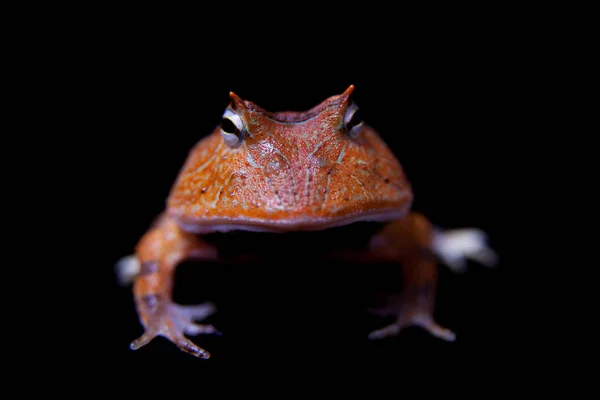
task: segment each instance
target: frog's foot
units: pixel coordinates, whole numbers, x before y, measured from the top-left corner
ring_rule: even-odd
[[[394,323],[369,333],[369,339],[373,340],[385,338],[389,336],[394,336],[404,329],[413,326],[418,326],[424,329],[432,335],[438,338],[451,342],[456,341],[456,334],[449,329],[445,328],[434,321],[433,318],[425,316],[415,316],[406,318],[400,317]]]
[[[474,228],[459,229],[445,230],[437,229],[433,236],[432,245],[432,249],[442,262],[455,272],[460,273],[466,271],[467,261],[468,258],[487,267],[495,267],[498,263],[498,256],[487,244],[487,235],[481,230]]]
[[[368,337],[372,340],[381,339],[399,334],[405,328],[413,326],[417,326],[424,329],[432,335],[436,337],[450,342],[455,341],[456,337],[455,332],[443,327],[436,323],[432,316],[422,312],[408,312],[408,313],[398,316],[395,322],[384,327],[371,332]]]
[[[148,295],[142,301],[143,305],[141,311],[142,318],[145,328],[145,332],[137,339],[130,344],[131,349],[136,350],[147,344],[153,339],[158,336],[163,336],[172,342],[180,349],[197,357],[207,359],[210,357],[209,352],[198,346],[183,335],[214,334],[221,334],[211,325],[203,325],[193,322],[202,320],[215,312],[215,306],[210,303],[206,303],[195,306],[187,306],[175,304],[171,302],[162,300],[158,295]]]

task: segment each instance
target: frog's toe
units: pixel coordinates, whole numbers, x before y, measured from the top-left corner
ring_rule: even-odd
[[[141,264],[138,258],[134,255],[128,255],[123,257],[116,262],[114,267],[117,280],[120,286],[124,286],[128,285],[133,282],[134,278],[138,275],[141,269]]]
[[[212,325],[197,324],[193,321],[201,321],[213,314],[217,310],[214,304],[208,302],[202,304],[193,306],[172,304],[170,307],[172,308],[172,313],[180,330],[191,336],[202,334],[222,334]]]
[[[176,304],[170,305],[174,310],[181,318],[189,320],[201,321],[208,317],[216,312],[216,306],[212,303],[207,302],[197,305],[180,305]]]
[[[199,324],[193,323],[189,322],[191,323],[187,323],[184,329],[185,334],[189,335],[194,336],[202,334],[212,334],[221,335],[221,332],[216,329],[213,325]]]
[[[430,320],[420,326],[428,331],[432,335],[440,339],[450,342],[456,341],[456,334],[451,330],[447,328],[441,326],[434,321]]]
[[[466,229],[437,230],[434,236],[432,246],[433,250],[442,261],[446,265],[455,272],[462,272],[466,270],[467,262],[467,258],[487,267],[495,267],[498,263],[498,256],[491,247],[487,243],[488,239],[486,234],[482,230],[474,228],[464,228]]]
[[[401,329],[399,325],[394,323],[380,329],[375,330],[370,333],[369,332],[368,338],[372,340],[382,339],[390,336],[394,336],[398,334],[399,333]]]
[[[152,329],[146,329],[144,333],[141,336],[130,343],[130,348],[133,350],[137,350],[142,347],[146,345],[159,334],[158,333],[157,331]]]
[[[165,337],[175,344],[180,349],[199,358],[207,359],[210,358],[210,353],[197,345],[185,337],[182,332],[175,330],[170,330],[165,333],[158,333],[160,332],[146,330],[144,334],[130,344],[130,349],[136,350],[150,342],[154,338],[159,335]]]
[[[388,293],[383,305],[377,308],[370,308],[369,311],[381,316],[394,317],[395,321],[389,325],[373,331],[369,334],[369,339],[379,339],[396,335],[408,327],[419,327],[425,330],[435,337],[448,341],[454,341],[457,337],[452,331],[439,325],[434,319],[434,299],[436,285],[431,275],[427,274],[415,277],[416,273],[408,276],[414,278],[405,280],[405,286],[402,293]],[[425,263],[406,264],[416,269],[422,267],[419,273],[425,273],[436,267],[434,263],[429,262]]]
[[[433,336],[446,341],[452,342],[456,340],[456,334],[452,331],[438,324],[432,317],[424,315],[417,315],[406,318],[399,317],[395,322],[384,327],[373,331],[368,336],[370,340],[375,340],[397,335],[403,330],[412,326],[417,326],[424,329]]]
[[[162,336],[174,343],[179,348],[184,351],[197,357],[206,359],[210,357],[210,353],[189,340],[185,335],[214,334],[221,334],[213,325],[206,325],[198,324],[194,322],[204,319],[213,313],[216,309],[214,305],[210,303],[206,303],[194,306],[182,305],[170,303],[163,303],[154,306],[152,309],[144,310],[145,320],[145,332],[130,344],[131,349],[136,350],[146,345],[157,336]]]

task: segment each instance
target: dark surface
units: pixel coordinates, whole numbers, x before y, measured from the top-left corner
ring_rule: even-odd
[[[503,45],[483,38],[447,43],[435,38],[403,47],[397,63],[388,52],[379,52],[366,45],[340,57],[324,58],[310,52],[298,53],[296,57],[275,57],[276,49],[264,50],[270,57],[242,57],[222,50],[223,41],[192,43],[188,41],[134,41],[126,34],[95,38],[82,60],[75,97],[88,102],[79,115],[85,122],[85,139],[74,163],[84,163],[90,190],[82,190],[80,200],[86,204],[80,218],[95,221],[81,235],[86,245],[79,247],[90,277],[74,279],[71,286],[79,286],[88,300],[78,302],[79,340],[93,342],[93,347],[70,343],[85,365],[110,364],[99,375],[124,382],[132,388],[173,373],[183,373],[198,380],[176,382],[199,391],[211,385],[224,393],[242,376],[261,388],[282,380],[291,387],[305,387],[339,372],[348,379],[343,385],[352,385],[355,378],[390,372],[393,379],[401,380],[403,368],[425,376],[434,370],[468,379],[475,373],[494,374],[512,355],[519,328],[514,319],[518,304],[507,287],[515,282],[522,264],[512,235],[521,222],[514,213],[520,195],[514,184],[517,170],[515,144],[525,128],[518,125],[524,97],[515,95],[523,73],[511,66],[517,56],[499,58]],[[367,315],[365,309],[374,289],[399,285],[398,271],[388,266],[319,265],[315,262],[294,266],[295,253],[283,253],[279,264],[242,267],[184,263],[177,271],[175,299],[184,303],[215,301],[221,310],[209,320],[225,333],[221,337],[198,336],[194,340],[214,355],[209,361],[192,358],[161,337],[138,351],[129,351],[128,344],[143,332],[134,308],[130,287],[118,287],[113,271],[114,262],[131,251],[157,214],[162,211],[169,190],[191,147],[219,123],[230,90],[270,111],[305,110],[355,84],[355,98],[367,123],[377,129],[403,164],[415,192],[414,208],[442,227],[477,227],[486,231],[502,262],[494,271],[470,262],[467,273],[457,276],[441,265],[436,314],[439,323],[456,331],[459,340],[449,344],[413,327],[397,337],[373,342],[367,339],[368,332],[390,321]]]

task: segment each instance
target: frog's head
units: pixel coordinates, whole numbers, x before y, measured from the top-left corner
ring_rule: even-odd
[[[272,231],[317,230],[362,221],[378,221],[395,219],[405,214],[411,207],[413,196],[411,187],[398,160],[375,131],[361,119],[359,109],[352,99],[353,85],[343,93],[329,98],[310,110],[303,112],[269,112],[231,92],[230,103],[224,112],[219,126],[207,137],[201,140],[192,151],[175,184],[168,200],[168,210],[186,229],[198,232],[238,230]]]

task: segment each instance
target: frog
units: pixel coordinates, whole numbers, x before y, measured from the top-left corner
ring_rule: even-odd
[[[191,260],[198,262],[243,261],[253,257],[259,259],[279,247],[307,257],[369,263],[382,261],[391,262],[402,269],[402,291],[397,299],[373,311],[383,315],[392,315],[393,322],[368,334],[368,338],[374,340],[395,336],[408,327],[419,327],[435,337],[452,343],[457,335],[434,319],[435,295],[439,277],[438,265],[441,261],[456,271],[464,270],[468,258],[490,267],[497,264],[497,254],[489,247],[486,233],[476,228],[440,229],[421,213],[412,210],[414,196],[411,184],[402,165],[378,132],[365,122],[353,94],[355,86],[351,85],[340,94],[331,96],[306,111],[269,111],[231,92],[220,121],[211,133],[199,139],[190,151],[170,190],[165,207],[138,241],[132,254],[123,257],[115,264],[120,284],[131,284],[136,311],[144,331],[129,346],[135,351],[160,336],[167,339],[183,351],[201,359],[211,358],[210,353],[190,339],[201,334],[221,334],[214,325],[201,323],[218,308],[209,301],[198,305],[184,305],[173,302],[174,273],[180,263]],[[248,235],[269,235],[263,246],[241,246],[240,233]],[[339,229],[356,227],[352,235],[360,241],[334,240]],[[315,238],[308,245],[298,237]],[[229,237],[236,245],[226,246]],[[240,249],[232,254],[225,249]]]

